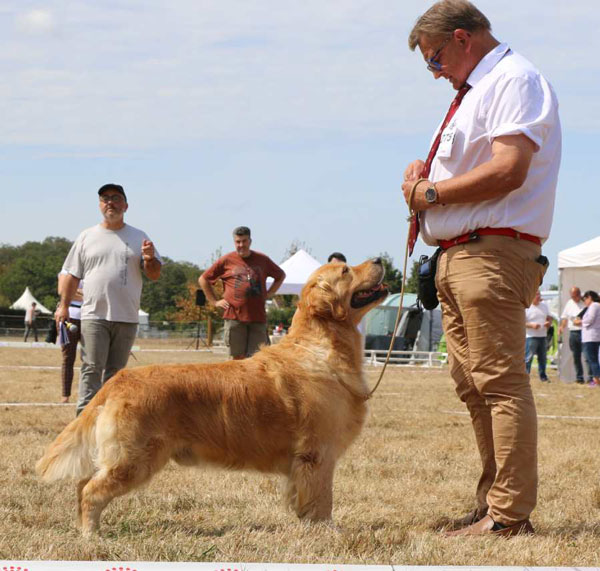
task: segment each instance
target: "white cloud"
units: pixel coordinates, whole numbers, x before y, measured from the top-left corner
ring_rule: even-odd
[[[295,138],[333,132],[356,136],[386,133],[396,135],[431,131],[452,90],[432,82],[417,54],[409,52],[405,37],[424,6],[422,1],[313,0],[277,2],[270,0],[153,1],[128,3],[56,0],[47,7],[18,12],[14,3],[15,30],[0,28],[8,48],[0,57],[0,111],[5,118],[0,143],[111,146],[117,137],[121,145],[129,148],[178,144],[203,139],[262,139]],[[597,96],[600,67],[593,55],[599,51],[597,29],[600,24],[595,4],[583,1],[567,8],[558,0],[498,3],[484,0],[476,3],[490,17],[497,35],[533,61],[545,72],[560,94],[564,122],[577,128],[600,129],[600,114],[589,114],[576,98],[583,97],[593,102]]]
[[[16,19],[17,25],[20,30],[29,34],[36,35],[52,33],[56,28],[56,23],[52,13],[48,9],[40,8],[34,8],[22,13],[16,15]]]

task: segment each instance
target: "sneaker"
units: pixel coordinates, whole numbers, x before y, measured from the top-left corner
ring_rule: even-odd
[[[596,382],[592,380],[587,383],[587,386],[591,388],[594,388],[599,386]]]

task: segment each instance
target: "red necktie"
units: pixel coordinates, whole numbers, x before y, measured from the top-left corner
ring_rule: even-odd
[[[424,166],[420,174],[420,178],[428,179],[430,173],[431,165],[440,145],[442,133],[447,126],[459,107],[465,95],[472,86],[465,84],[457,93],[450,106],[442,124],[431,147]],[[415,244],[419,234],[420,224],[418,213],[411,212],[410,220],[409,239],[409,255],[412,255]]]

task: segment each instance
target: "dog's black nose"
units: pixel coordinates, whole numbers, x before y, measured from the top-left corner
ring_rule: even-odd
[[[382,265],[382,261],[381,257],[376,257],[378,258],[373,258],[372,261],[375,264]]]

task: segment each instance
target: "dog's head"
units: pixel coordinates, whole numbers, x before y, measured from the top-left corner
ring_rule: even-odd
[[[303,311],[312,316],[339,321],[348,320],[356,325],[366,312],[383,301],[388,294],[388,290],[383,283],[384,269],[380,258],[375,258],[367,261],[357,266],[349,266],[340,262],[326,264],[312,274],[303,289],[299,306]]]

